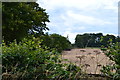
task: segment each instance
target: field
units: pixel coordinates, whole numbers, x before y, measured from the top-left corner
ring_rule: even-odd
[[[64,59],[68,59],[68,61],[64,61],[64,63],[66,63],[70,62],[76,64],[76,65],[81,67],[83,71],[89,74],[101,74],[100,68],[101,70],[102,66],[107,65],[112,65],[115,63],[111,61],[110,61],[108,57],[98,48],[89,48],[81,49],[77,48],[79,49],[73,49],[69,51],[63,51],[62,54],[62,58]]]

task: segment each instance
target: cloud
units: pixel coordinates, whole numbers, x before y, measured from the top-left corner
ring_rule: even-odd
[[[67,12],[67,15],[68,17],[65,17],[69,19],[71,18],[72,21],[77,21],[78,23],[85,23],[85,24],[98,25],[99,24],[99,25],[112,24],[111,22],[99,19],[92,16],[83,15],[78,13],[74,13],[75,12],[69,11]],[[68,20],[68,21],[70,21]],[[69,17],[69,18],[68,17]]]
[[[74,32],[73,33],[69,31],[67,31],[62,34],[65,38],[66,37],[68,36],[68,37],[71,43],[74,43],[75,42],[75,38],[78,33]]]
[[[110,33],[116,34],[117,22],[118,5],[118,1],[120,0],[39,0],[37,1],[41,7],[45,8],[47,12],[50,16],[49,18],[51,22],[46,25],[50,28],[50,34],[53,33],[57,33],[65,36],[69,35],[69,39],[73,44],[76,34],[90,33],[90,32],[93,33],[101,32],[106,34],[107,33],[111,34]]]
[[[70,1],[66,0],[40,0],[36,1],[39,2],[40,6],[42,6],[47,9],[50,10],[54,10],[59,7],[61,8],[62,7],[64,8],[62,9],[67,8],[78,8],[84,10],[82,9],[87,10],[96,10],[100,8],[111,9],[111,7],[114,11],[116,8],[117,4],[119,0],[68,0]]]

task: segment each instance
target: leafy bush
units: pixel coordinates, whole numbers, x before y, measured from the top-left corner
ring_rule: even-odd
[[[35,38],[31,39],[28,39],[30,40],[25,39],[18,43],[15,40],[14,42],[7,45],[4,43],[3,44],[3,52],[2,56],[3,66],[3,80],[7,78],[10,79],[17,79],[15,80],[22,79],[26,79],[28,78],[29,80],[44,79],[72,79],[77,78],[76,73],[77,73],[81,70],[78,67],[72,64],[63,64],[59,54],[54,50],[50,51],[46,49],[41,48],[41,46],[39,44],[42,42],[40,41],[39,41]]]
[[[111,60],[115,63],[114,64],[105,66],[103,68],[101,71],[106,75],[112,79],[115,80],[119,80],[120,78],[120,42],[115,43],[117,44],[112,44],[111,42],[109,47],[105,49],[105,48],[102,49],[104,52],[110,59]]]

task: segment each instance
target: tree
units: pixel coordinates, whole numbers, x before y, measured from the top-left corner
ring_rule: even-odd
[[[110,42],[108,41],[111,40],[112,40],[112,43],[115,43],[116,41],[116,37],[113,35],[106,34],[108,35],[104,36],[103,37],[103,38],[101,42],[101,44],[107,47]]]
[[[119,37],[115,37],[114,35],[110,35],[108,34],[104,36],[103,35],[102,33],[95,33],[97,34],[93,33],[86,33],[82,35],[78,34],[75,39],[75,45],[80,48],[91,47],[101,47],[103,45],[107,47],[107,45],[110,43],[107,41],[112,40],[112,43],[118,42],[119,41]]]
[[[14,40],[15,38],[18,42],[19,41],[23,38],[27,36],[29,34],[38,34],[42,35],[44,30],[49,30],[47,26],[46,28],[46,22],[49,22],[48,15],[45,11],[46,10],[40,7],[39,6],[36,2],[3,2],[2,5],[2,25],[3,37],[5,41],[5,42],[10,41],[10,42]]]
[[[120,42],[120,36],[117,36],[116,41],[116,42]]]
[[[83,48],[84,47],[83,42],[83,40],[82,35],[80,35],[78,34],[75,39],[75,43],[76,47]]]
[[[103,35],[102,33],[95,33],[97,34],[93,33],[90,33],[90,37],[88,45],[88,47],[100,47],[101,46],[100,42],[101,38]]]
[[[96,47],[101,47],[101,37],[104,35],[101,33],[96,33]]]
[[[95,37],[96,39],[95,34],[87,33],[86,33],[82,35],[77,35],[75,39],[75,45],[77,45],[77,47],[82,48],[89,47],[93,47],[95,44]]]
[[[70,49],[71,45],[70,41],[65,37],[62,36],[58,34],[51,34],[50,36],[52,40],[52,44],[51,42],[53,48],[55,48],[60,52],[63,50]]]
[[[57,50],[58,52],[62,52],[60,51],[71,49],[71,44],[69,40],[65,37],[62,36],[58,34],[49,34],[51,35],[45,34],[47,35],[43,35],[39,37],[42,41],[43,40],[41,44],[41,45],[45,45],[46,46],[50,49],[54,49],[53,48]]]

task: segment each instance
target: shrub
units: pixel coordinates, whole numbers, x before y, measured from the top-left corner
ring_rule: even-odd
[[[22,79],[27,79],[31,80],[42,79],[72,79],[76,78],[76,76],[75,74],[81,70],[76,66],[72,64],[62,64],[62,61],[59,54],[54,50],[50,51],[46,48],[46,49],[41,48],[41,46],[39,44],[42,42],[40,41],[39,41],[35,38],[32,39],[25,39],[18,43],[15,41],[7,45],[4,42],[3,45],[3,51],[2,55],[3,67],[2,72],[3,70],[3,80],[7,78],[10,79],[17,79],[15,80]]]
[[[105,66],[103,68],[101,71],[106,75],[112,79],[115,80],[119,80],[120,78],[120,42],[115,43],[117,44],[110,43],[110,46],[109,44],[108,48],[105,49],[105,48],[102,49],[104,52],[110,59],[111,60],[115,63],[114,64]]]

